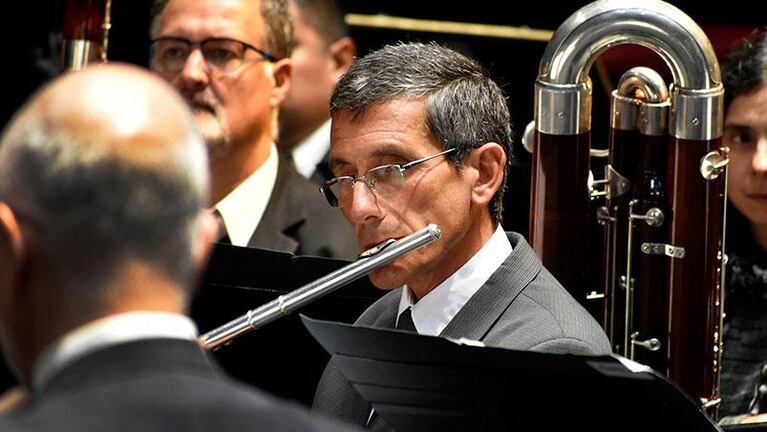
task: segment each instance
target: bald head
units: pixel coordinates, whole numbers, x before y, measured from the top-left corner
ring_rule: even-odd
[[[204,143],[186,106],[173,89],[151,74],[135,67],[114,64],[96,66],[60,77],[34,96],[19,112],[3,135],[0,144],[0,198],[23,220],[27,220],[37,235],[40,254],[52,263],[56,277],[64,282],[106,279],[122,263],[136,260],[149,263],[172,278],[185,281],[190,278],[196,217],[207,198],[207,162]]]
[[[39,93],[21,110],[4,136],[0,154],[4,154],[28,141],[30,136],[44,131],[69,136],[74,142],[66,145],[49,143],[50,147],[59,145],[62,152],[75,153],[76,157],[94,161],[98,158],[109,158],[148,168],[169,162],[173,164],[191,164],[203,175],[207,170],[201,168],[203,153],[196,149],[195,124],[184,103],[171,87],[143,70],[127,65],[98,65],[77,73],[70,73],[53,82]]]

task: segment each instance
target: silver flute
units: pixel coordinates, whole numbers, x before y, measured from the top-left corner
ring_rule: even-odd
[[[230,343],[233,339],[249,331],[257,329],[268,323],[288,314],[305,305],[328,294],[341,287],[358,279],[404,255],[416,249],[436,241],[441,235],[440,230],[436,224],[430,224],[424,228],[398,240],[391,239],[363,252],[358,260],[321,278],[307,284],[287,294],[282,295],[274,300],[248,312],[244,315],[202,335],[199,341],[201,346],[206,349],[216,349],[222,345]]]

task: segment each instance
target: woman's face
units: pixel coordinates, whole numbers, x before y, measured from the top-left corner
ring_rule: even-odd
[[[750,92],[736,97],[732,102],[726,114],[723,143],[730,147],[728,174],[728,191],[730,202],[754,225],[767,225],[767,83]]]

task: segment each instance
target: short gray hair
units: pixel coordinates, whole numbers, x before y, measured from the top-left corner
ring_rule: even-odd
[[[439,141],[443,149],[456,148],[448,157],[453,164],[460,167],[472,149],[477,148],[488,142],[494,142],[501,145],[509,160],[511,156],[512,135],[510,114],[502,91],[479,63],[451,49],[434,44],[402,43],[383,47],[357,60],[337,84],[330,102],[331,113],[348,112],[356,119],[362,116],[368,107],[398,99],[425,99],[427,127]],[[502,221],[503,197],[506,187],[507,165],[504,169],[504,181],[490,203],[490,212],[498,224]]]
[[[272,55],[278,59],[285,58],[290,56],[294,45],[293,37],[293,26],[288,7],[287,0],[250,0],[253,1],[260,1],[262,17],[266,25],[266,30],[264,36],[265,49]],[[159,22],[159,18],[170,0],[154,0],[153,4],[150,10],[150,36],[153,38],[157,34]]]

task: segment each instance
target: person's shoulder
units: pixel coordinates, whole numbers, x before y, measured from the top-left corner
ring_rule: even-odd
[[[30,429],[23,429],[22,426],[15,421],[7,414],[0,414],[0,431],[7,432],[15,432],[19,431],[19,432],[23,431],[25,432]]]
[[[524,349],[547,352],[567,352],[579,354],[609,354],[610,345],[603,330],[591,315],[561,284],[542,264],[526,241],[519,233],[507,232],[507,236],[512,244],[516,271],[523,267],[527,269],[524,278],[517,276],[513,281],[528,280],[504,315],[504,319],[509,323],[509,328],[516,328],[515,333],[510,338],[514,343],[521,342]]]
[[[523,297],[529,301],[526,306],[529,310],[534,311],[534,316],[541,328],[548,328],[552,331],[548,338],[544,338],[530,349],[537,351],[548,352],[565,352],[577,354],[609,354],[611,350],[609,342],[602,328],[594,318],[546,269],[542,268],[539,274],[522,293]]]
[[[487,342],[507,348],[542,352],[599,355],[609,354],[611,350],[610,344],[603,330],[592,316],[576,302],[571,303],[567,298],[555,292],[541,297],[534,287],[529,293],[523,292],[495,325],[488,337]],[[551,289],[545,286],[545,290]]]
[[[512,253],[507,259],[507,264],[510,260],[513,264],[514,272],[525,274],[525,276],[536,276],[539,272],[543,265],[530,244],[526,240],[523,235],[513,231],[506,231],[505,233],[509,242],[512,247]]]
[[[506,261],[513,260],[513,268],[518,271],[522,267],[526,268],[525,279],[530,280],[522,289],[520,295],[528,298],[542,309],[548,311],[553,316],[557,316],[563,313],[573,312],[578,314],[587,313],[563,286],[545,267],[535,253],[532,248],[520,234],[513,232],[506,232],[513,248],[512,254]]]
[[[149,377],[120,384],[116,382],[109,385],[97,385],[66,394],[45,393],[25,407],[16,411],[0,425],[9,425],[0,430],[41,431],[57,430],[98,431],[125,431],[140,430],[148,432],[165,431],[172,425],[172,429],[224,432],[234,432],[252,427],[258,430],[281,431],[338,431],[353,430],[347,426],[310,413],[307,409],[293,401],[283,400],[226,378],[175,372],[167,374],[159,373],[154,377]]]

